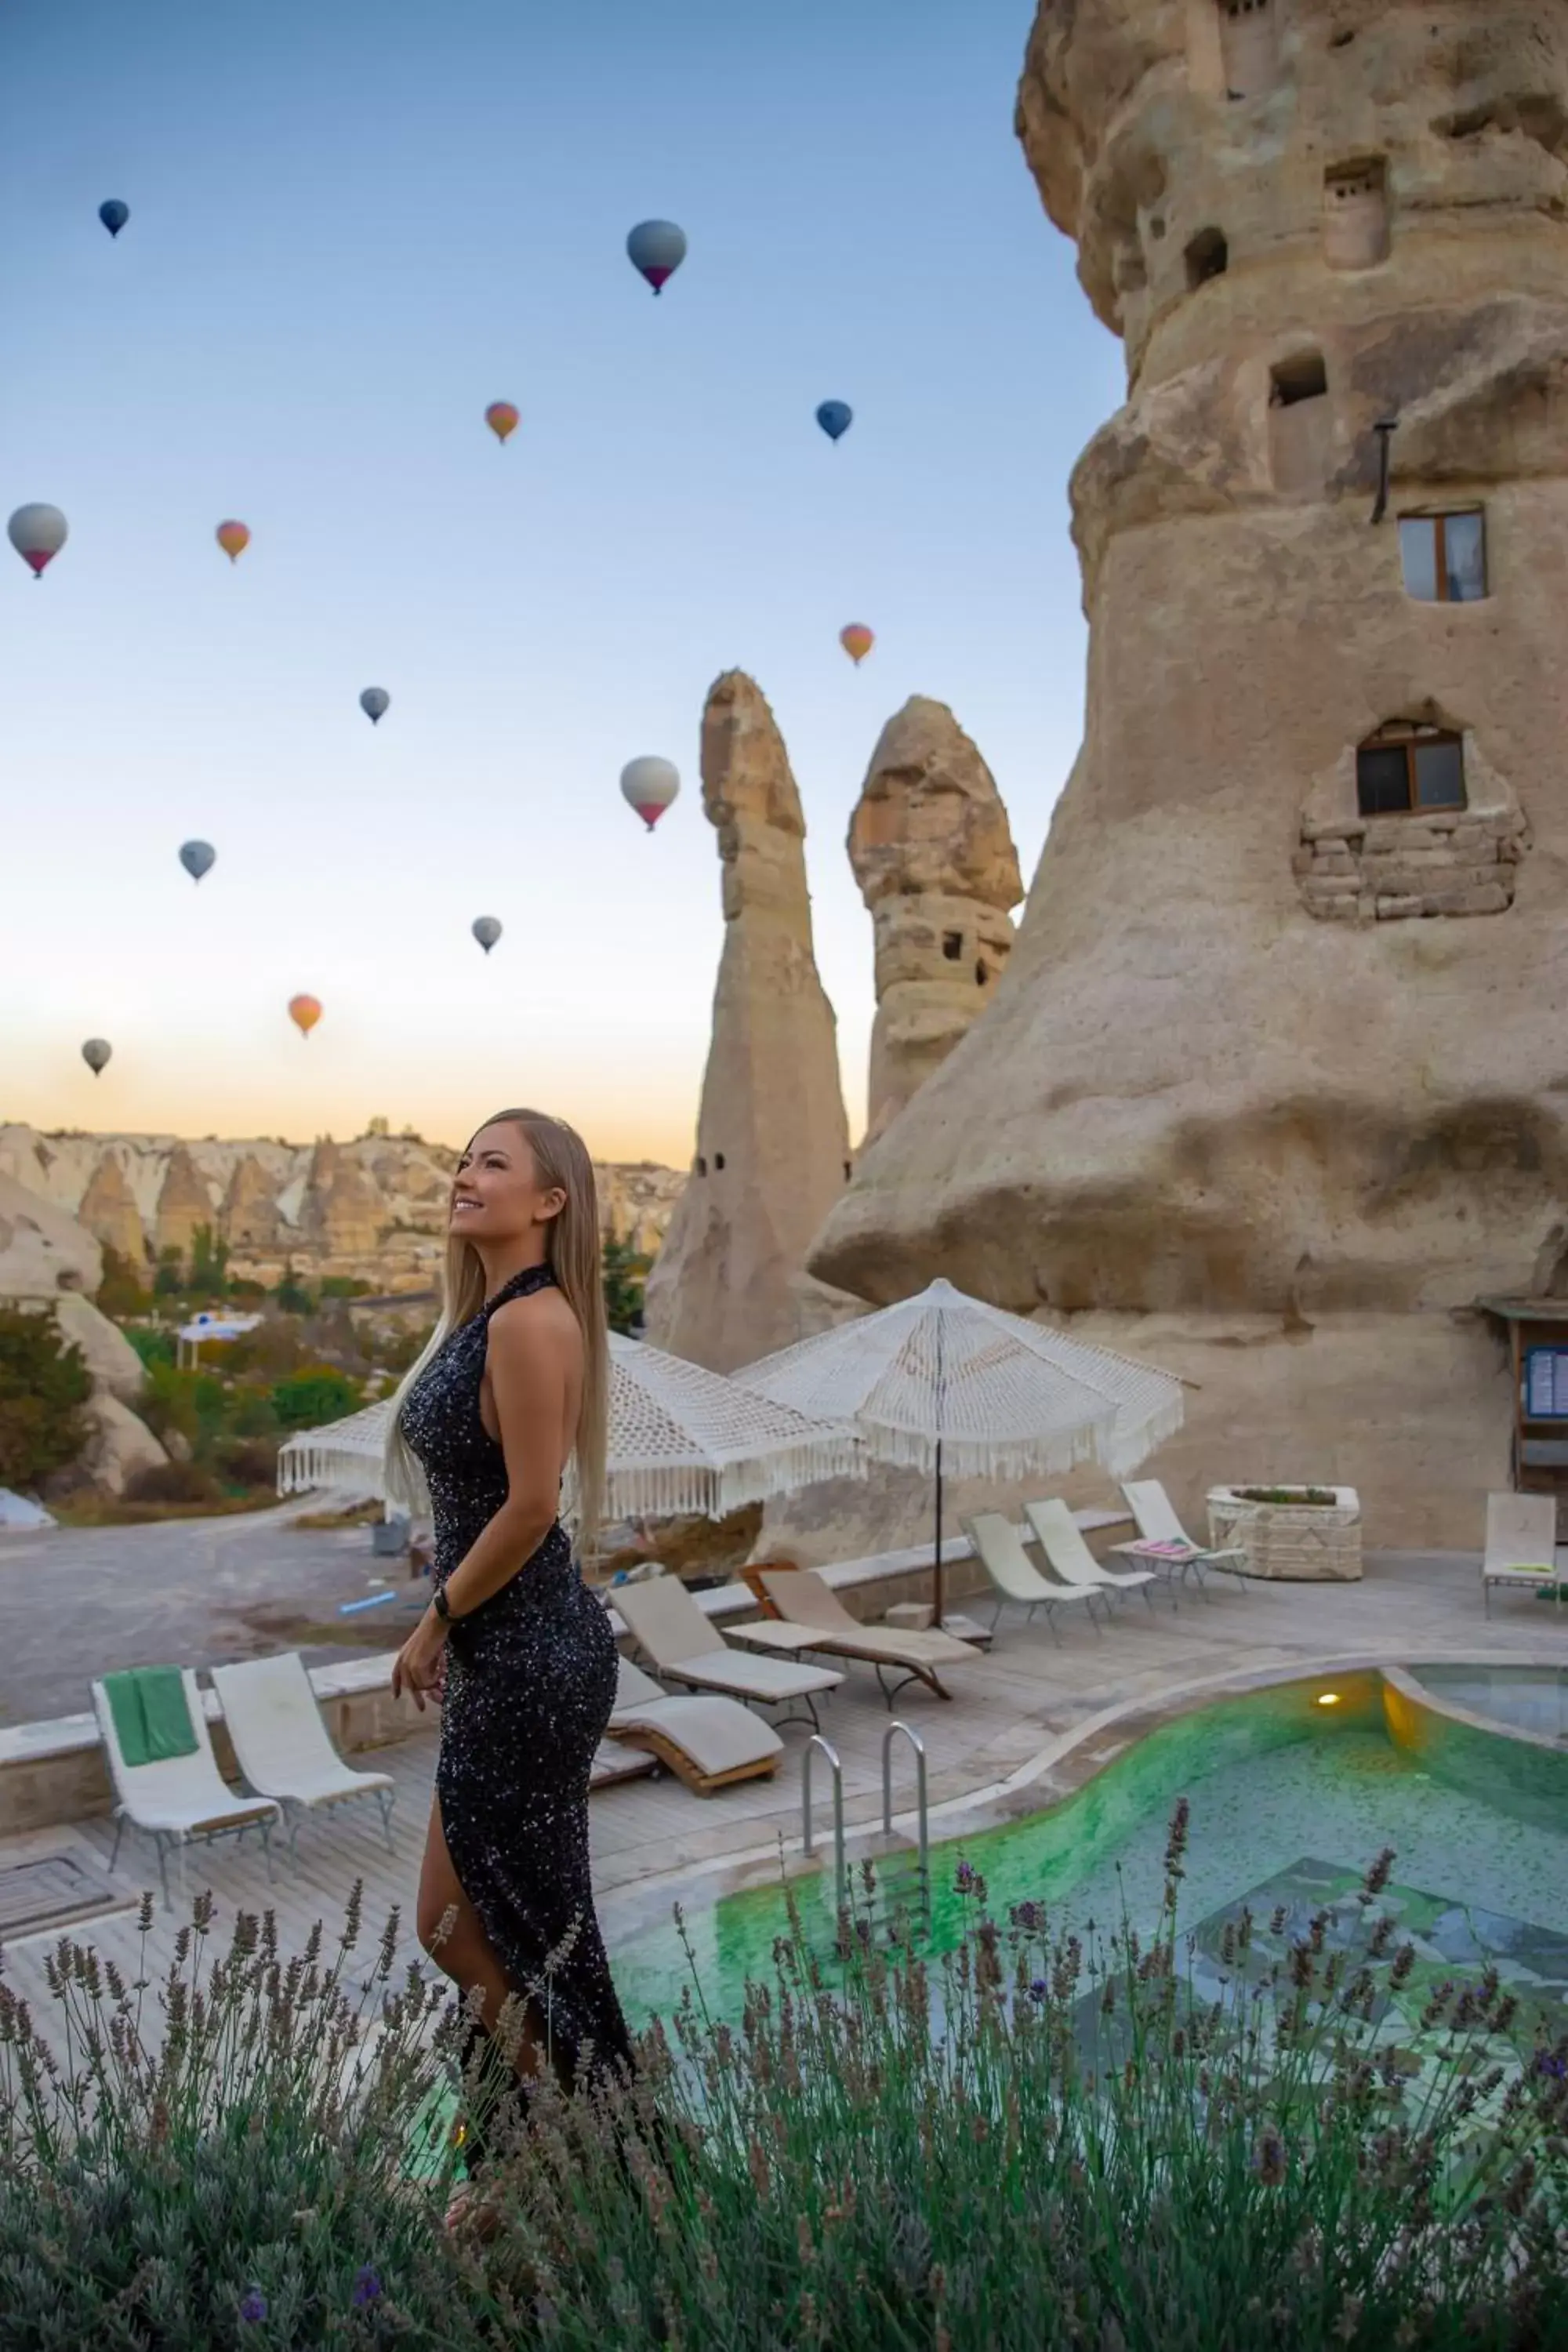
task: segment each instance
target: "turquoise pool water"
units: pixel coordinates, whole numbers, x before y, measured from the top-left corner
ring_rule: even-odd
[[[1388,1707],[1377,1675],[1290,1685],[1209,1707],[1156,1728],[1067,1801],[1012,1825],[932,1845],[930,1951],[954,1948],[973,1906],[955,1885],[961,1862],[984,1876],[994,1916],[1026,1899],[1045,1904],[1053,1927],[1152,1924],[1161,1907],[1168,1822],[1177,1797],[1186,1796],[1192,1811],[1180,1916],[1190,1926],[1308,1863],[1308,1877],[1361,1872],[1385,1845],[1396,1850],[1395,1881],[1479,1921],[1479,1947],[1508,1948],[1523,1921],[1552,1937],[1568,1937],[1568,1789],[1542,1790],[1532,1751],[1486,1738],[1501,1760],[1479,1772],[1471,1750],[1451,1751],[1440,1736],[1411,1735],[1408,1711]],[[788,1931],[783,1884],[731,1895],[686,1916],[697,1977],[712,2014],[738,2015],[747,1978],[771,1978],[773,1940]],[[622,1942],[613,1954],[616,1981],[635,2022],[670,2011],[690,1972],[672,1922]],[[820,1875],[794,1881],[807,1939],[826,1953],[834,1940],[832,1864]],[[874,1911],[884,1916],[913,1880],[913,1860],[883,1865]]]
[[[1442,1665],[1415,1667],[1415,1677],[1431,1693],[1501,1725],[1568,1743],[1568,1670],[1545,1667],[1475,1667]]]

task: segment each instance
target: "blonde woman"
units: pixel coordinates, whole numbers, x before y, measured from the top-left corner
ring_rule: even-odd
[[[500,1112],[476,1133],[458,1163],[450,1202],[444,1313],[432,1341],[400,1391],[388,1458],[390,1487],[412,1498],[412,1454],[423,1470],[436,1525],[433,1603],[396,1659],[392,1687],[442,1705],[439,1760],[416,1910],[420,1940],[479,2018],[470,2048],[493,2036],[524,2078],[548,2064],[571,2086],[589,2059],[601,2070],[629,2063],[630,2045],[593,1906],[586,1811],[592,1762],[616,1698],[617,1654],[604,1606],[584,1585],[557,1512],[562,1474],[574,1456],[583,1542],[599,1517],[605,1445],[608,1360],[594,1174],[584,1145],[567,1125],[530,1109]],[[464,2147],[470,2174],[484,2150],[480,2118],[471,2116]]]

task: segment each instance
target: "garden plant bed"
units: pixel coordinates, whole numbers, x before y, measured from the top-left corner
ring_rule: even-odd
[[[1362,1510],[1355,1489],[1316,1486],[1276,1486],[1258,1485],[1218,1486],[1207,1497],[1211,1544],[1215,1550],[1239,1550],[1247,1556],[1242,1573],[1262,1580],[1357,1581],[1362,1578]]]

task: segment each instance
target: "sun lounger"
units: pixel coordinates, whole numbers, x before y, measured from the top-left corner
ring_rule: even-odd
[[[1121,1490],[1139,1528],[1136,1544],[1120,1544],[1111,1549],[1164,1574],[1173,1581],[1192,1573],[1200,1590],[1207,1592],[1204,1569],[1213,1567],[1235,1573],[1245,1570],[1247,1555],[1243,1548],[1215,1549],[1195,1544],[1187,1535],[1160,1480],[1122,1482]],[[1160,1551],[1142,1551],[1136,1545],[1158,1546]],[[1236,1580],[1243,1591],[1247,1590],[1245,1578],[1237,1572]]]
[[[734,1699],[718,1695],[670,1696],[630,1661],[620,1660],[616,1705],[610,1719],[609,1738],[647,1751],[648,1760],[663,1764],[697,1792],[705,1796],[738,1780],[773,1774],[784,1747],[775,1729]]]
[[[299,1825],[305,1815],[356,1799],[374,1798],[389,1853],[395,1851],[390,1826],[395,1783],[386,1772],[352,1769],[338,1755],[322,1720],[305,1665],[297,1652],[213,1668],[212,1675],[237,1763],[249,1789],[281,1804],[293,1857]]]
[[[994,1624],[999,1622],[1002,1608],[1010,1601],[1020,1604],[1032,1615],[1036,1608],[1043,1607],[1054,1639],[1060,1642],[1054,1620],[1058,1606],[1080,1607],[1100,1632],[1094,1612],[1097,1600],[1109,1613],[1109,1591],[1098,1588],[1098,1581],[1071,1585],[1042,1577],[1027,1556],[1023,1540],[1012,1521],[1000,1512],[978,1513],[962,1521],[998,1598]]]
[[[1144,1567],[1123,1571],[1109,1570],[1094,1558],[1067,1504],[1058,1498],[1050,1498],[1025,1504],[1026,1518],[1054,1573],[1068,1586],[1104,1596],[1116,1591],[1143,1591],[1146,1598],[1155,1575],[1152,1569]]]
[[[605,1738],[600,1742],[593,1760],[590,1778],[591,1791],[626,1780],[650,1776],[660,1769],[660,1759],[649,1750],[631,1748],[612,1738]]]
[[[184,1852],[189,1843],[258,1829],[271,1877],[269,1835],[281,1810],[270,1798],[242,1798],[223,1779],[216,1765],[194,1671],[181,1670],[180,1684],[194,1748],[189,1752],[128,1763],[105,1681],[91,1683],[93,1706],[107,1757],[115,1801],[116,1832],[110,1867],[114,1868],[127,1823],[153,1838],[165,1904],[169,1901],[166,1857],[171,1847],[176,1852],[180,1888],[184,1895]]]
[[[1488,1496],[1485,1551],[1481,1569],[1484,1610],[1489,1613],[1492,1586],[1554,1589],[1557,1604],[1562,1605],[1564,1580],[1556,1559],[1556,1500],[1554,1496],[1494,1493]]]
[[[951,1698],[936,1673],[941,1665],[973,1662],[979,1654],[972,1645],[939,1629],[921,1631],[862,1623],[850,1613],[817,1572],[807,1570],[763,1570],[761,1580],[768,1598],[780,1612],[784,1623],[755,1620],[735,1628],[737,1637],[767,1648],[808,1649],[825,1654],[871,1662],[889,1708],[898,1690],[911,1679],[925,1682],[940,1698]],[[889,1689],[885,1669],[903,1669],[899,1682]]]
[[[699,1689],[771,1706],[803,1703],[815,1727],[818,1724],[815,1696],[838,1685],[843,1675],[794,1661],[760,1657],[733,1650],[678,1578],[664,1574],[640,1585],[616,1588],[614,1605],[658,1675]]]

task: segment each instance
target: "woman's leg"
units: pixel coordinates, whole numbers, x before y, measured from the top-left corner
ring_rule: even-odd
[[[535,2029],[532,2011],[516,2000],[478,1915],[461,1885],[446,1843],[437,1799],[433,1802],[417,1897],[416,1931],[423,1949],[467,1996],[478,1992],[481,2024],[492,2036],[504,2005],[512,2000],[506,2035],[517,2072],[526,2079],[539,2074],[547,2062],[542,2040]]]

